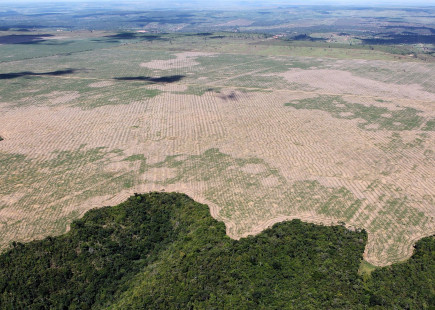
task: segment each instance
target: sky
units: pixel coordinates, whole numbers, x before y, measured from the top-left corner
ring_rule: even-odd
[[[154,0],[144,0],[140,1],[136,0],[91,0],[93,1],[85,0],[13,0],[0,0],[0,2],[7,3],[7,2],[14,3],[24,3],[26,2],[34,4],[52,2],[52,3],[67,2],[75,2],[88,3],[92,2],[96,3],[113,2],[119,3],[119,4],[132,2],[144,4],[150,3],[151,4],[159,3],[163,6],[167,6],[171,3],[178,3],[183,6],[189,6],[190,2],[194,6],[204,4],[214,3],[218,6],[226,5],[230,6],[236,2],[240,4],[245,3],[251,6],[254,5],[262,6],[275,5],[286,5],[317,4],[331,4],[354,5],[401,5],[405,6],[428,5],[435,6],[435,0],[351,0],[353,1],[345,0],[268,0],[241,0],[237,1],[225,0],[216,0],[212,1],[208,0],[196,0],[192,1],[184,0],[174,1],[162,0],[158,1]]]

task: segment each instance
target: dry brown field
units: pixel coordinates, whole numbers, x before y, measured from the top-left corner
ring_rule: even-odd
[[[376,52],[311,50],[311,57],[303,56],[299,50],[270,47],[253,39],[224,40],[214,43],[195,38],[166,40],[111,46],[85,51],[2,61],[0,67],[0,153],[0,247],[4,249],[13,241],[27,241],[65,232],[71,222],[92,208],[117,204],[134,193],[159,190],[184,192],[196,200],[208,204],[214,217],[225,222],[228,234],[234,238],[255,234],[277,222],[295,218],[314,223],[347,225],[350,229],[366,229],[369,239],[364,255],[366,260],[374,265],[383,266],[411,257],[415,241],[435,233],[435,64]],[[66,73],[52,74],[60,69]]]

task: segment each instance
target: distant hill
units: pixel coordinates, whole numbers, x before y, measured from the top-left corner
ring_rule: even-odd
[[[370,276],[361,276],[358,272],[367,238],[366,231],[351,231],[342,226],[324,227],[295,220],[277,224],[254,237],[232,240],[225,233],[225,226],[211,217],[207,206],[197,203],[185,195],[176,193],[151,193],[129,197],[127,201],[116,206],[91,210],[81,219],[73,222],[70,231],[63,235],[25,244],[14,243],[9,251],[0,256],[0,309],[247,309],[434,309],[435,301],[435,241],[432,236],[417,242],[415,254],[407,262],[375,270]]]

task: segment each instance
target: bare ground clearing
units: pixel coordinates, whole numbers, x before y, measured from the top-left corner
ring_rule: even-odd
[[[111,86],[116,83],[112,81],[99,81],[101,82],[96,82],[89,84],[89,87],[98,88]]]
[[[369,95],[383,97],[412,98],[429,101],[435,101],[435,94],[424,90],[423,87],[417,84],[409,84],[405,86],[399,86],[396,84],[377,81],[362,77],[357,76],[347,71],[339,70],[329,70],[325,69],[315,70],[309,70],[293,69],[280,75],[290,82],[304,83],[324,92],[333,92],[345,94]]]
[[[145,63],[141,63],[140,66],[152,69],[165,70],[190,67],[200,64],[195,59],[201,56],[207,56],[209,57],[215,55],[214,53],[198,52],[181,52],[183,53],[178,53],[174,55],[177,58],[166,60],[154,60]]]
[[[434,154],[435,136],[432,130],[421,130],[422,126],[409,130],[380,130],[379,121],[390,122],[391,116],[409,107],[417,109],[424,122],[434,116],[435,95],[418,87],[376,81],[340,70],[292,70],[277,76],[306,83],[319,89],[315,92],[270,88],[234,88],[216,84],[227,79],[218,66],[200,72],[217,74],[206,81],[198,79],[200,87],[211,85],[223,89],[204,92],[199,95],[188,94],[189,86],[195,86],[195,79],[164,85],[154,85],[163,93],[152,98],[144,98],[144,86],[137,86],[137,93],[130,90],[112,92],[123,104],[102,106],[90,109],[68,106],[71,100],[87,101],[80,90],[58,91],[31,98],[35,104],[12,108],[7,97],[0,105],[0,132],[7,138],[0,143],[0,243],[3,248],[12,240],[23,241],[63,232],[71,221],[91,208],[119,203],[134,192],[160,190],[185,192],[193,198],[209,205],[213,216],[225,222],[229,236],[236,238],[256,233],[278,221],[297,217],[309,222],[328,224],[342,222],[353,227],[366,229],[370,236],[364,257],[375,265],[385,265],[410,257],[415,240],[435,232],[435,195]],[[199,65],[195,58],[206,54],[190,53],[177,54],[176,59],[146,62],[142,69],[179,70]],[[291,102],[314,101],[331,93],[344,99],[332,106],[332,112],[322,107],[315,109],[298,109],[284,104]],[[353,112],[361,113],[372,106],[381,115],[365,127],[359,125],[367,120]],[[87,86],[110,92],[111,82],[103,79]],[[254,79],[258,70],[247,70],[240,78],[252,74]],[[245,63],[255,65],[255,61],[250,60]]]

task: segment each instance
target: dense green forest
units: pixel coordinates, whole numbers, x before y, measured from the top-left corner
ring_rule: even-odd
[[[225,226],[211,217],[207,206],[197,203],[185,195],[176,193],[151,193],[130,197],[126,202],[114,207],[106,207],[89,211],[83,218],[72,223],[70,231],[64,235],[24,244],[14,243],[11,249],[0,256],[0,309],[258,309],[435,309],[435,241],[432,236],[417,242],[415,254],[406,262],[373,271],[371,276],[362,277],[358,272],[367,238],[365,231],[351,231],[341,226],[327,227],[304,223],[298,220],[280,223],[254,237],[245,238],[238,241],[230,239],[225,233]]]

